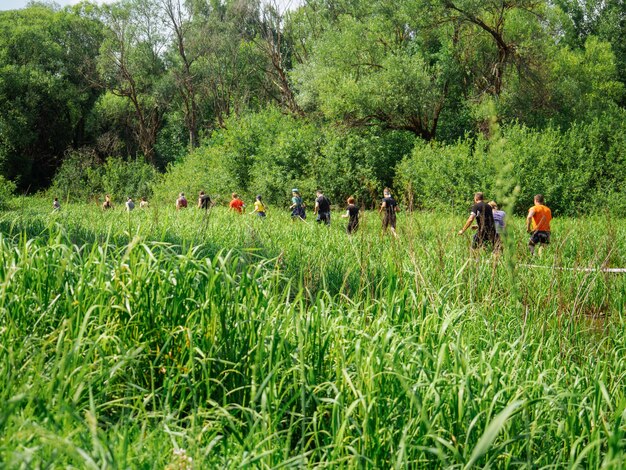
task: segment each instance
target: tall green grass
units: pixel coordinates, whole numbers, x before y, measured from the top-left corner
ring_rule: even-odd
[[[512,220],[510,245],[500,257],[489,253],[470,254],[467,238],[454,236],[463,221],[436,214],[400,214],[400,241],[382,235],[376,214],[366,214],[360,231],[350,239],[336,216],[330,229],[291,221],[286,214],[270,212],[268,221],[217,211],[210,213],[154,208],[129,214],[77,205],[51,215],[42,201],[27,200],[19,210],[0,215],[0,460],[6,468],[76,467],[81,468],[343,467],[394,468],[419,467],[506,467],[621,468],[626,444],[626,341],[623,334],[626,282],[621,276],[552,268],[610,265],[626,266],[623,252],[626,223],[599,219],[555,220],[553,244],[532,261],[526,253],[523,220]]]

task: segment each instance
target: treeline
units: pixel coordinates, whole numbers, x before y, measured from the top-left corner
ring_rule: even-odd
[[[477,183],[492,189],[503,168],[512,168],[507,189],[518,187],[523,195],[536,191],[538,178],[525,179],[537,157],[548,171],[559,171],[560,183],[540,188],[566,213],[582,210],[570,192],[586,183],[620,201],[620,165],[605,165],[600,177],[591,176],[590,151],[575,151],[576,142],[594,141],[594,129],[606,137],[591,152],[613,151],[621,145],[611,133],[624,117],[626,70],[626,3],[621,0],[523,0],[483,2],[472,0],[307,0],[297,7],[247,0],[126,0],[101,6],[87,2],[63,9],[36,3],[25,9],[0,13],[0,173],[26,191],[42,190],[51,184],[63,196],[86,198],[100,191],[166,194],[163,189],[202,188],[218,194],[235,190],[281,200],[294,183],[307,190],[321,185],[338,201],[352,193],[371,205],[384,185],[395,185],[412,207],[430,207],[434,204],[461,204]],[[503,156],[476,177],[471,162],[496,152]],[[549,142],[558,142],[564,147],[544,152]],[[163,178],[156,174],[172,166]]]

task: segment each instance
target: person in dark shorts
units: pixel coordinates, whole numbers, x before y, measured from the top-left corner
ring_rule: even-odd
[[[321,190],[316,191],[317,196],[315,202],[314,214],[317,214],[317,219],[316,219],[318,223],[323,223],[328,226],[330,225],[330,211],[331,211],[329,199],[325,196]]]
[[[349,219],[347,227],[347,233],[350,234],[354,233],[358,229],[359,219],[359,208],[355,204],[355,200],[353,197],[349,197],[347,201],[348,204],[346,213],[341,217]]]
[[[383,228],[383,234],[390,228],[392,233],[394,237],[398,237],[396,230],[396,214],[399,209],[396,201],[392,198],[390,188],[385,188],[383,193],[384,197],[382,201],[379,213],[383,212],[383,218],[382,222]]]
[[[470,227],[475,220],[477,223],[477,230],[473,237],[472,248],[475,249],[482,247],[486,243],[494,244],[496,232],[492,208],[484,200],[484,196],[482,192],[477,192],[474,196],[474,203],[469,216],[464,226],[457,234],[461,235]]]
[[[212,206],[212,202],[210,196],[206,195],[204,191],[200,191],[198,199],[198,203],[197,207],[200,209],[204,209],[206,211]]]
[[[529,240],[529,247],[530,253],[534,255],[536,245],[549,244],[551,231],[550,224],[552,218],[551,211],[544,203],[544,197],[540,194],[534,195],[534,206],[529,209],[526,226],[527,231],[532,234]]]
[[[305,220],[306,216],[305,205],[298,189],[294,188],[292,191],[292,200],[291,198],[292,203],[290,207],[292,211],[291,216],[293,220]]]
[[[262,196],[261,195],[257,195],[255,199],[254,208],[252,212],[250,213],[252,214],[256,213],[258,217],[263,218],[267,217],[266,216],[266,208],[262,200]]]

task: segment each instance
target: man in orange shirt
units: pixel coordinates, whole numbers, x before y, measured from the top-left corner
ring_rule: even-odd
[[[243,209],[245,206],[244,202],[242,201],[236,193],[232,193],[232,199],[229,205],[230,209],[237,212],[241,214],[243,213]]]
[[[544,196],[538,193],[534,198],[534,206],[529,209],[527,220],[526,229],[531,235],[529,242],[529,247],[531,254],[534,254],[536,244],[549,244],[550,240],[550,223],[552,218],[551,211],[548,207],[544,205]]]

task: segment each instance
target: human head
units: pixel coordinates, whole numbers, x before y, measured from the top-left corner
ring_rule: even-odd
[[[496,202],[495,201],[491,201],[487,204],[494,210],[497,210],[498,208],[498,206]]]
[[[180,194],[180,197],[184,197],[184,193],[182,191]]]
[[[534,196],[534,202],[537,204],[544,204],[544,197],[542,194],[538,194]]]
[[[128,196],[127,199],[128,201],[132,200],[130,196]]]
[[[54,201],[58,201],[58,197],[56,197],[55,196]]]
[[[232,198],[234,199],[238,198],[238,197],[237,193],[232,192],[234,193],[232,193]]]
[[[317,195],[319,196],[323,194],[322,190],[319,190],[319,188],[316,192]]]
[[[205,192],[204,191],[200,191],[199,195],[202,196],[204,196]]]
[[[481,192],[476,192],[474,196],[474,200],[475,202],[479,202],[484,200],[484,194]]]
[[[293,188],[295,189],[292,189],[292,194],[299,195],[299,190],[297,188]]]
[[[383,192],[384,196],[391,196],[391,192],[389,188],[384,188]]]
[[[350,196],[347,201],[349,205],[350,204],[354,204],[355,202],[355,201],[354,197]]]
[[[141,197],[141,201],[146,201],[146,197],[144,196],[145,197]]]
[[[260,201],[262,200],[262,196],[261,195],[257,195],[256,198],[256,200]]]

